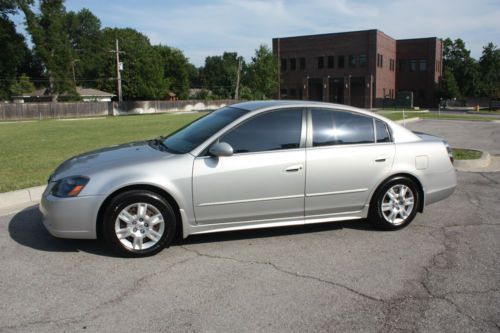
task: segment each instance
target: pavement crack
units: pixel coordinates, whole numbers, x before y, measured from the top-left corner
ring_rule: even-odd
[[[490,182],[494,184],[500,184],[500,182],[499,182],[496,180],[486,175],[485,173],[481,172],[478,174],[480,175],[484,178],[488,180]]]
[[[208,254],[192,249],[188,248],[184,246],[179,246],[186,251],[197,254],[199,256],[215,259],[232,261],[244,264],[250,264],[267,265],[280,272],[297,278],[307,279],[312,280],[326,284],[346,290],[359,296],[372,301],[385,303],[386,301],[382,299],[363,293],[352,288],[348,286],[335,282],[328,280],[323,279],[315,276],[303,274],[287,270],[271,262],[266,261],[262,261],[244,260],[231,257],[215,255]]]

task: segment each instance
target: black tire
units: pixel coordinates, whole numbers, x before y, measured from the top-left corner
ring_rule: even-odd
[[[421,199],[419,188],[412,180],[406,177],[394,177],[381,184],[374,194],[370,204],[368,220],[374,227],[384,230],[396,230],[404,228],[412,222],[419,210]],[[387,202],[389,195],[387,193],[390,189],[399,186],[404,186],[408,188],[413,196],[413,205],[411,209],[411,212],[407,213],[411,207],[402,205],[395,209],[396,212],[399,207],[405,207],[404,215],[400,215],[400,213],[395,213],[400,219],[396,219],[391,223],[385,215],[382,207],[383,202],[385,205],[386,212],[385,214],[390,215],[392,211],[387,209],[387,206],[393,205],[391,201]]]
[[[121,256],[134,257],[141,257],[153,255],[157,253],[170,244],[175,234],[176,224],[176,216],[171,206],[166,199],[156,193],[145,190],[131,190],[119,194],[111,200],[106,208],[103,216],[102,231],[103,239],[113,252]],[[160,213],[163,221],[163,226],[161,236],[158,241],[145,237],[146,243],[150,247],[143,249],[135,249],[125,245],[118,237],[115,231],[115,223],[124,224],[129,227],[129,224],[122,221],[117,222],[118,216],[126,208],[140,203],[148,204],[141,207],[149,207],[147,211],[154,209],[155,213]],[[154,228],[152,222],[150,227],[145,221],[151,217],[146,215],[140,222],[145,224],[140,227],[146,230]],[[129,242],[133,246],[133,239],[136,237],[132,235],[122,241]],[[134,225],[139,223],[135,220],[139,217],[134,216]],[[139,216],[139,212],[137,212],[136,216]],[[137,231],[137,227],[133,230]]]

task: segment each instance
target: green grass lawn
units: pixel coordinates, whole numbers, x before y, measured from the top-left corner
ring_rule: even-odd
[[[409,111],[405,113],[406,119],[418,117],[424,119],[439,119],[458,120],[485,121],[498,120],[497,118],[493,117],[477,116],[468,114],[460,115],[449,115],[443,114],[439,115],[434,113],[427,113],[416,111]],[[381,111],[377,113],[383,116],[392,120],[403,120],[403,112],[387,111]]]
[[[478,159],[480,158],[482,154],[480,151],[467,149],[453,148],[452,151],[454,159],[459,160],[467,160]]]
[[[195,114],[170,115],[166,114],[114,117],[95,119],[71,120],[51,120],[28,122],[6,123],[0,123],[0,192],[5,192],[45,184],[49,175],[60,163],[72,156],[101,147],[156,137],[160,135],[166,135],[203,115],[205,113],[193,113]]]

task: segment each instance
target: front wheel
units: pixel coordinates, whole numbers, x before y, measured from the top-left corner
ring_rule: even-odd
[[[416,184],[411,180],[402,176],[401,178],[394,178],[386,182],[378,188],[370,205],[369,221],[375,226],[381,229],[388,230],[394,230],[402,228],[408,225],[416,216],[420,202],[420,193]]]
[[[111,200],[104,214],[103,229],[103,235],[106,242],[113,251],[121,255],[138,257],[152,255],[160,251],[171,242],[175,233],[176,219],[175,215],[171,206],[166,200],[154,192],[139,190],[133,190],[119,194]]]

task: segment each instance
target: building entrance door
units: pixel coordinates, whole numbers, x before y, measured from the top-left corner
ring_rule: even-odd
[[[322,79],[314,78],[310,78],[308,82],[309,92],[308,99],[312,101],[323,101],[323,84]]]
[[[342,78],[330,78],[329,81],[329,101],[333,103],[343,104],[344,102],[344,79]]]

